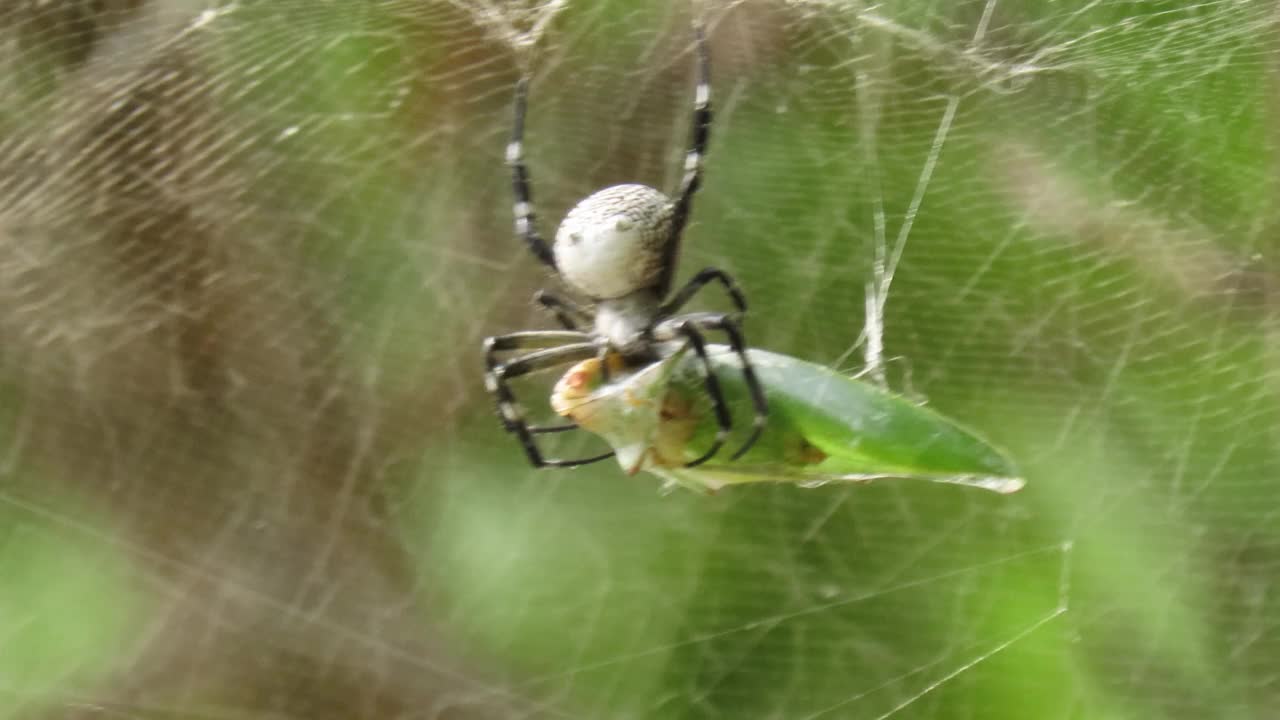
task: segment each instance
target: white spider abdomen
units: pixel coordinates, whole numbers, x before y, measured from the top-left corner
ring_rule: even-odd
[[[560,225],[555,238],[554,251],[557,270],[564,280],[575,289],[595,299],[613,299],[652,286],[661,275],[663,250],[670,233],[672,205],[663,193],[644,185],[627,184],[609,187],[590,195],[571,210]]]

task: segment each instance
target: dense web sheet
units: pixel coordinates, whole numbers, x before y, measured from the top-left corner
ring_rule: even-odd
[[[0,717],[455,718],[467,717],[730,718],[1268,717],[1280,703],[1280,475],[1274,261],[1277,227],[1277,9],[1266,2],[834,1],[745,2],[17,0],[0,10],[0,648]],[[749,342],[864,376],[960,419],[1012,453],[1029,484],[1013,497],[909,480],[845,487],[750,486],[709,497],[658,493],[658,482],[605,463],[573,471],[530,470],[483,393],[481,337],[555,325],[528,302],[533,289],[555,285],[511,233],[509,177],[502,163],[516,78],[532,77],[526,149],[544,236],[576,200],[608,184],[639,181],[670,190],[679,182],[691,99],[693,17],[709,26],[716,123],[677,281],[708,264],[733,272],[750,298]],[[547,381],[520,386],[530,412],[546,415]],[[551,445],[569,454],[596,449],[593,439],[567,435]]]

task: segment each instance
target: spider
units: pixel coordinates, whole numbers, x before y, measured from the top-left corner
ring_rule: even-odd
[[[729,274],[713,267],[701,270],[676,292],[669,295],[682,234],[690,214],[692,200],[700,185],[711,123],[709,54],[701,25],[694,26],[698,70],[690,137],[680,189],[674,202],[657,189],[637,184],[622,184],[599,190],[576,205],[560,224],[552,246],[536,230],[529,174],[522,156],[528,77],[520,79],[515,88],[513,134],[505,152],[513,176],[515,230],[538,260],[555,272],[568,288],[590,300],[585,305],[545,291],[538,291],[534,301],[556,317],[565,329],[522,331],[485,339],[486,389],[494,396],[504,428],[517,436],[533,467],[572,467],[608,459],[613,451],[576,460],[544,457],[536,442],[536,435],[576,429],[577,425],[530,426],[507,382],[516,377],[593,357],[619,356],[624,368],[637,368],[664,358],[687,346],[701,362],[706,392],[711,399],[719,429],[709,449],[686,465],[693,468],[716,455],[731,430],[731,414],[706,351],[705,331],[722,331],[740,363],[755,411],[752,432],[730,459],[738,459],[755,443],[767,422],[768,410],[764,392],[749,361],[739,323],[746,310],[746,300]],[[705,286],[713,281],[722,285],[736,309],[733,313],[678,313]],[[533,349],[529,353],[499,362],[499,353]]]

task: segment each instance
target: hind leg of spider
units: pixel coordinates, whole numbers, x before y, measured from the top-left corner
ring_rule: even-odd
[[[722,285],[732,301],[739,314],[745,314],[747,310],[747,304],[743,293],[729,274],[717,268],[709,267],[698,272],[680,289],[673,294],[661,307],[660,312],[662,316],[671,316],[681,309],[685,305],[704,287],[713,281],[718,282]]]
[[[752,432],[730,459],[735,460],[740,458],[756,443],[766,426],[768,417],[768,406],[766,396],[747,354],[744,340],[736,319],[731,315],[719,313],[695,313],[675,317],[667,322],[683,322],[703,330],[724,332],[732,350],[737,356],[741,365],[742,373],[752,400],[754,412]]]
[[[704,386],[711,401],[718,425],[717,433],[711,446],[700,456],[692,461],[685,463],[685,467],[695,467],[704,463],[719,451],[731,430],[732,422],[728,406],[713,367],[706,352],[705,339],[695,323],[680,318],[659,324],[654,330],[655,338],[659,340],[672,340],[683,337],[702,364],[704,372]]]
[[[537,371],[592,357],[596,354],[596,344],[591,342],[579,342],[539,350],[500,364],[494,362],[491,354],[486,353],[486,387],[495,399],[498,412],[506,430],[516,435],[534,468],[549,467],[573,467],[597,462],[613,456],[613,451],[580,459],[557,459],[544,457],[536,442],[535,434],[574,429],[575,426],[538,427],[529,425],[524,418],[523,411],[508,384],[509,380]],[[514,343],[513,337],[535,342],[540,340],[535,333],[518,333],[513,335],[491,338],[486,341],[486,350],[503,340]],[[569,333],[554,333],[561,336]],[[509,346],[503,349],[515,349]]]

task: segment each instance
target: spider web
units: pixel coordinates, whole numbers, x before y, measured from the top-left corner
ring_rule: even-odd
[[[0,9],[0,702],[0,717],[198,717],[1017,718],[1267,717],[1280,705],[1280,521],[1275,287],[1277,10],[1267,2],[839,1],[659,2],[19,0]],[[751,344],[862,374],[963,421],[1012,452],[1029,483],[1013,497],[908,481],[845,487],[744,486],[712,497],[657,493],[658,482],[605,463],[569,472],[533,471],[495,421],[480,379],[482,336],[554,325],[528,302],[549,280],[512,236],[505,145],[515,78],[533,75],[526,145],[544,235],[577,199],[614,182],[677,185],[692,93],[692,15],[709,24],[716,123],[679,277],[710,264],[732,272],[749,294]],[[521,387],[526,406],[544,412],[546,387]],[[556,452],[588,452],[591,439],[561,438]]]

